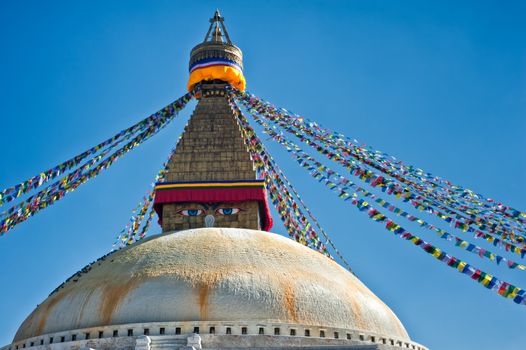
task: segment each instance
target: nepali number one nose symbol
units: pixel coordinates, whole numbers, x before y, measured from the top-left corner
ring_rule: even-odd
[[[215,218],[214,216],[209,214],[205,218],[205,227],[212,227],[214,226]]]

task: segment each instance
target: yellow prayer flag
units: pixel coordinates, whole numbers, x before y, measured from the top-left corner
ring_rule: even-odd
[[[484,286],[487,286],[490,282],[492,278],[492,276],[488,274],[487,274],[481,282]]]
[[[508,298],[514,298],[519,290],[520,289],[516,287],[515,286],[513,290],[508,296]]]

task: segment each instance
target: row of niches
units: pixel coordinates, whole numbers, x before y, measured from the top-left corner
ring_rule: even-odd
[[[263,336],[315,338],[340,341],[344,343],[350,342],[354,343],[379,344],[414,350],[427,350],[427,348],[412,342],[359,331],[322,327],[314,327],[291,324],[257,325],[222,323],[207,324],[192,322],[182,322],[168,323],[154,322],[156,323],[134,324],[91,328],[80,330],[75,330],[44,335],[17,342],[0,350],[18,350],[28,348],[36,348],[33,350],[39,350],[40,346],[47,346],[58,343],[77,342],[84,342],[99,339],[147,336],[188,336],[194,334],[199,334],[203,336]]]

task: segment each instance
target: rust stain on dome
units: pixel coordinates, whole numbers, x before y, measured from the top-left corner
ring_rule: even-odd
[[[283,286],[284,300],[284,306],[288,313],[289,318],[296,322],[298,321],[295,296],[294,287],[291,281],[286,281]]]
[[[200,320],[206,320],[208,316],[208,306],[209,300],[208,302],[209,296],[209,286],[205,284],[202,284],[199,288],[199,298],[200,316]]]
[[[113,314],[122,302],[125,297],[133,290],[138,283],[138,278],[133,277],[133,278],[123,281],[119,284],[119,279],[111,281],[103,287],[102,292],[102,302],[100,306],[100,313],[102,325],[110,325],[113,315]]]
[[[365,329],[367,328],[367,324],[364,320],[362,316],[363,311],[359,302],[353,298],[351,297],[347,299],[353,312],[354,320],[359,329]]]
[[[41,313],[37,328],[37,334],[43,334],[44,332],[49,315],[53,309],[67,294],[67,292],[63,292],[56,295],[47,300],[46,307],[45,305],[45,310]]]

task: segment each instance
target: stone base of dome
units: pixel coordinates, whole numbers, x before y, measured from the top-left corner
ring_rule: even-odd
[[[24,349],[41,350],[115,349],[131,350],[186,349],[228,349],[256,348],[260,349],[303,348],[312,350],[329,348],[333,349],[404,349],[427,350],[424,346],[410,341],[358,330],[351,330],[328,327],[271,322],[247,322],[211,321],[203,322],[193,321],[191,322],[153,322],[86,328],[47,334],[15,342],[0,349],[1,350],[20,350]]]

